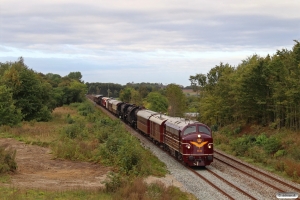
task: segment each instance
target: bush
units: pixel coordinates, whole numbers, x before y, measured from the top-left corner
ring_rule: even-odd
[[[267,157],[266,153],[264,151],[261,147],[257,146],[253,145],[255,146],[251,146],[248,150],[247,153],[249,157],[255,160],[256,162],[260,162],[264,163],[266,161]]]
[[[250,135],[243,135],[243,136],[235,140],[231,143],[233,149],[236,153],[236,155],[241,156],[243,156],[248,149],[248,148],[254,144],[256,140],[254,139],[256,138]]]
[[[117,173],[111,172],[108,174],[108,178],[103,182],[105,186],[106,191],[109,192],[115,192],[122,186],[122,182],[125,180],[122,180],[122,176],[119,174]]]
[[[256,144],[259,145],[264,145],[266,142],[268,138],[267,137],[265,134],[266,133],[264,133],[260,134],[260,135],[256,137]]]
[[[12,172],[16,171],[17,167],[17,163],[15,162],[16,150],[12,151],[13,150],[5,150],[4,148],[0,147],[0,174],[5,173],[10,171]]]
[[[275,137],[271,137],[267,139],[267,140],[263,145],[264,150],[269,154],[271,154],[277,152],[279,149],[280,151],[281,145],[280,141],[276,138]]]
[[[88,102],[84,102],[86,103],[81,103],[77,108],[79,114],[83,116],[86,116],[91,113],[95,113],[93,112],[95,111],[93,106]]]
[[[274,155],[275,158],[284,157],[282,156],[286,155],[286,151],[284,150],[278,150]]]
[[[287,175],[295,179],[299,178],[300,176],[300,164],[293,160],[289,159],[285,160],[284,161],[284,169]]]
[[[211,126],[211,130],[215,132],[216,131],[218,131],[218,126],[219,125],[215,124]]]

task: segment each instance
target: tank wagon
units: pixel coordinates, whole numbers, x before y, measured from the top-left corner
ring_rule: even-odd
[[[128,103],[102,96],[100,103],[98,98],[94,97],[93,99],[95,102],[103,107],[137,130],[144,135],[150,138],[153,142],[157,144],[167,151],[180,161],[189,166],[203,166],[210,165],[213,160],[213,139],[211,129],[206,125],[197,121],[184,119],[185,118],[172,117],[140,107]]]

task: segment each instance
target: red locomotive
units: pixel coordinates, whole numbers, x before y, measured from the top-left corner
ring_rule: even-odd
[[[206,125],[197,121],[186,120],[186,119],[176,117],[172,117],[165,115],[130,104],[100,96],[94,99],[94,101],[110,111],[115,115],[151,139],[155,143],[159,145],[172,154],[176,158],[189,166],[205,166],[213,162],[213,141],[211,129]]]

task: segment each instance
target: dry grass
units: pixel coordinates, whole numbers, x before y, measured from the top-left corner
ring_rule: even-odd
[[[26,143],[30,143],[37,144],[43,146],[48,146],[48,144],[56,139],[59,131],[62,127],[66,126],[66,117],[69,115],[75,116],[78,115],[76,110],[68,107],[59,107],[54,110],[52,114],[53,116],[53,120],[48,122],[39,122],[33,121],[27,122],[23,122],[21,127],[14,127],[12,128],[8,126],[2,126],[0,130],[1,133],[10,135],[10,136],[15,138],[21,141],[25,141]]]
[[[177,188],[173,186],[166,187],[164,184],[158,181],[154,183],[150,184],[145,183],[143,179],[141,178],[136,178],[136,179],[129,183],[128,183],[121,188],[113,197],[113,199],[136,200],[150,200],[154,199],[161,200],[193,200],[197,199],[193,195],[186,193],[184,193]]]
[[[299,177],[300,179],[300,163],[290,159],[286,159],[283,161],[284,165],[284,171],[288,176],[293,178],[295,181],[300,182]]]

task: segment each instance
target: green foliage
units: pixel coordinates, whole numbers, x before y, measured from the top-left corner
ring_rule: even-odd
[[[218,126],[219,125],[215,124],[211,126],[211,130],[214,131],[218,131]]]
[[[81,72],[70,72],[67,77],[71,79],[73,79],[77,81],[81,82],[82,77]]]
[[[122,185],[124,181],[123,179],[122,181],[122,176],[118,173],[116,173],[110,172],[108,175],[107,179],[104,181],[105,187],[107,192],[116,192]]]
[[[260,146],[252,145],[248,148],[248,149],[245,155],[242,156],[247,156],[253,159],[254,159],[255,162],[265,163],[268,157],[269,157],[266,153]]]
[[[30,69],[24,64],[22,58],[17,62],[11,63],[9,69],[6,70],[2,78],[2,83],[12,91],[12,97],[15,101],[14,104],[16,108],[21,110],[22,116],[24,120],[29,121],[34,119],[38,121],[46,121],[50,119],[50,115],[52,107],[49,103],[49,99],[51,99],[50,93],[51,89],[51,85],[44,81],[40,76]]]
[[[131,102],[131,93],[133,89],[134,91],[134,89],[130,87],[127,87],[123,89],[120,91],[120,94],[119,99],[124,102]]]
[[[244,136],[240,137],[232,142],[231,141],[232,148],[236,154],[236,155],[241,156],[245,154],[245,153],[249,148],[250,147],[255,143],[255,137],[248,135],[242,135]]]
[[[66,117],[66,120],[68,124],[73,124],[75,121],[71,116],[69,113]]]
[[[87,115],[95,112],[95,110],[94,106],[87,102],[83,102],[77,109],[79,114],[83,116],[87,116]]]
[[[257,145],[261,145],[261,146],[267,143],[268,138],[267,137],[265,134],[266,133],[264,133],[260,134],[260,135],[256,137],[256,143]]]
[[[78,137],[82,139],[87,137],[86,133],[87,129],[86,131],[85,126],[82,122],[79,122],[72,124],[63,128],[61,132],[64,137],[64,135],[71,139],[77,138]]]
[[[276,138],[274,137],[270,137],[263,146],[264,150],[269,154],[272,154],[280,150],[281,146],[281,145],[280,141]]]
[[[286,151],[284,150],[278,150],[274,155],[275,158],[284,157],[282,156],[286,155]]]
[[[148,104],[148,106],[147,108],[153,111],[160,112],[164,113],[167,112],[168,106],[168,101],[166,97],[157,92],[151,92],[147,95],[146,100]]]
[[[272,56],[261,57],[257,55],[250,56],[241,62],[238,66],[234,68],[229,65],[221,63],[209,71],[206,75],[202,74],[197,74],[194,76],[190,76],[191,86],[200,93],[200,103],[199,111],[201,121],[209,125],[216,124],[220,126],[224,126],[236,123],[251,124],[255,123],[264,126],[270,126],[275,129],[279,129],[283,127],[293,130],[300,130],[300,107],[298,106],[300,102],[300,50],[299,52],[300,43],[295,40],[295,44],[292,50],[285,49],[279,50]]]
[[[17,164],[15,160],[16,152],[16,150],[12,151],[13,150],[6,150],[2,147],[0,147],[0,174],[2,174],[10,171],[12,172],[16,171],[17,167]]]
[[[264,133],[257,136],[256,140],[256,144],[263,147],[263,149],[267,152],[265,153],[271,154],[276,152],[281,149],[281,144],[279,140],[277,138],[273,137],[269,137],[269,139]]]
[[[119,97],[119,94],[122,89],[125,87],[119,84],[111,83],[100,83],[96,82],[98,83],[86,83],[86,85],[88,89],[88,94],[102,94],[103,96],[107,96],[117,98]],[[108,94],[108,91],[110,91],[110,94]]]
[[[7,125],[12,126],[17,124],[21,122],[22,117],[21,110],[16,108],[12,97],[12,93],[5,85],[1,85],[0,88],[0,126],[3,125]]]
[[[166,89],[166,96],[168,100],[169,104],[169,115],[172,116],[183,117],[186,109],[186,97],[179,86],[175,84],[169,84]]]

